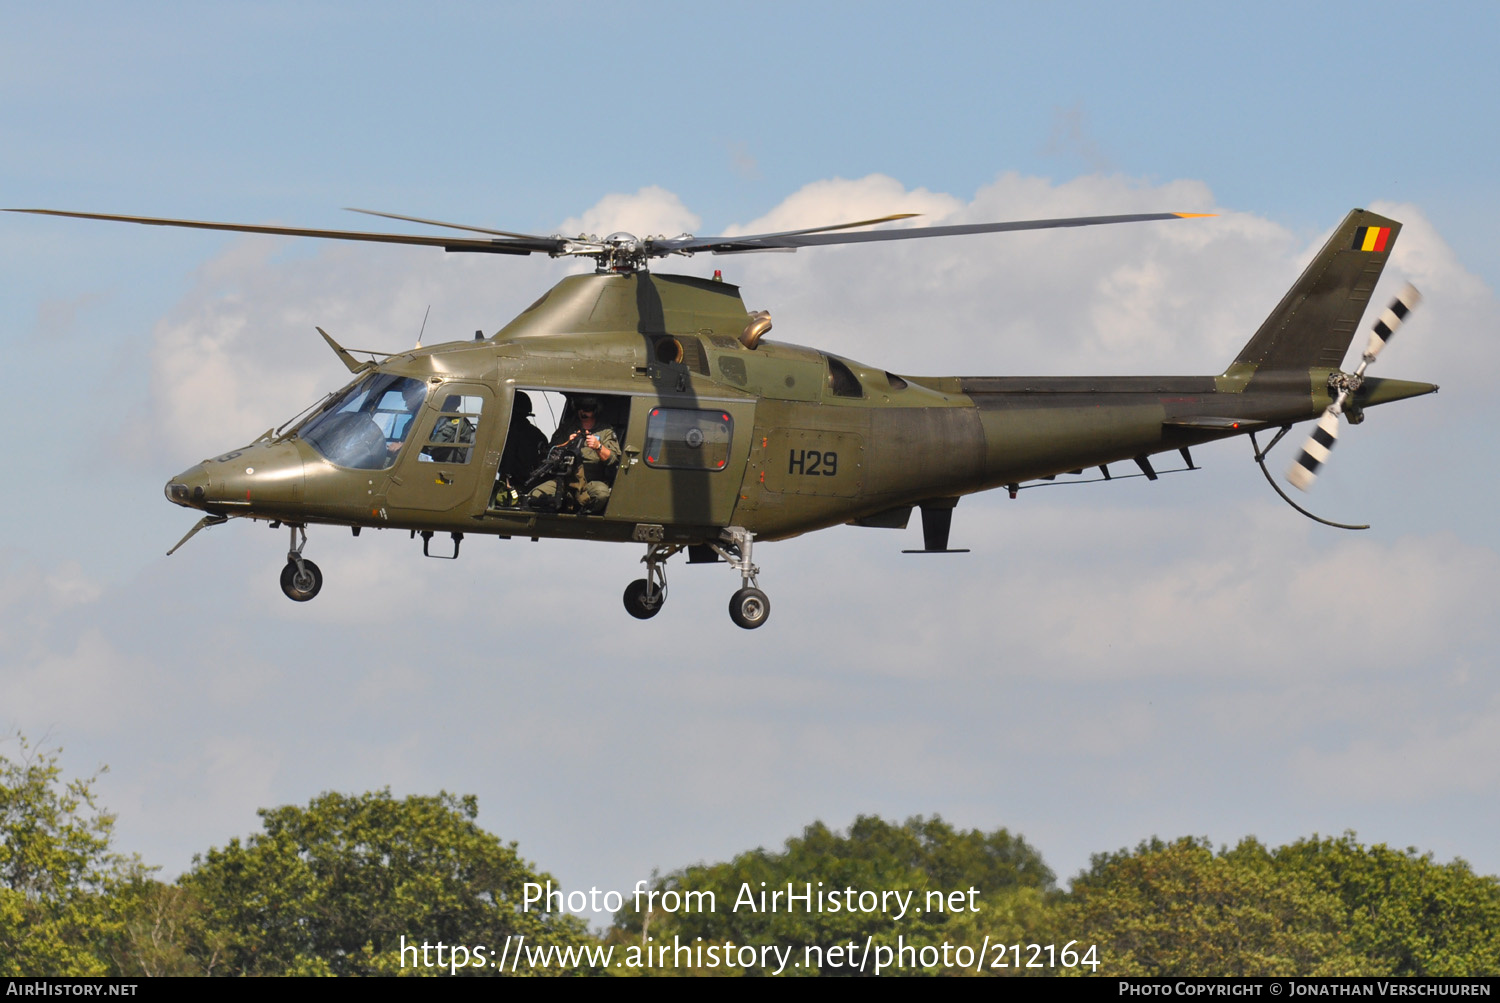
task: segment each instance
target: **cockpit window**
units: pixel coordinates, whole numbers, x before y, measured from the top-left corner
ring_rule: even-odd
[[[354,385],[299,430],[298,435],[329,461],[340,466],[358,469],[384,469],[390,467],[411,429],[428,390],[423,381],[376,372]]]

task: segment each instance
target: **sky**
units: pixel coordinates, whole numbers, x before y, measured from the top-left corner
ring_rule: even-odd
[[[1441,393],[1374,410],[1344,437],[1307,505],[1322,516],[1373,525],[1361,534],[1315,526],[1274,497],[1241,439],[1196,450],[1197,474],[966,497],[955,511],[952,558],[902,556],[920,533],[843,527],[756,549],[773,612],[762,630],[740,631],[725,616],[732,572],[671,563],[669,604],[648,623],[628,618],[618,596],[640,569],[635,546],[470,538],[458,563],[429,561],[402,535],[314,529],[307,550],[327,576],[315,602],[290,604],[277,587],[286,534],[230,523],[165,556],[194,520],[160,494],[171,475],[256,437],[347,379],[313,325],[349,344],[397,351],[410,345],[495,331],[577,264],[7,215],[0,219],[0,332],[7,355],[10,476],[0,494],[0,732],[60,747],[70,776],[93,773],[123,849],[175,876],[200,852],[258,830],[257,808],[306,802],[324,790],[478,794],[483,824],[570,888],[627,889],[651,874],[782,842],[812,822],[939,814],[958,826],[1019,831],[1066,882],[1099,853],[1158,836],[1278,842],[1343,832],[1500,872],[1500,538],[1490,511],[1497,482],[1488,379],[1498,370],[1494,238],[1500,219],[1495,6],[1086,4],[532,5],[231,4],[79,4],[11,8],[0,44],[0,205],[360,229],[348,205],[529,232],[736,233],[920,211],[922,224],[1151,211],[1217,212],[1213,219],[684,260],[657,270],[725,275],[775,318],[774,337],[909,374],[1219,373],[1350,207],[1369,207],[1406,225],[1374,302],[1413,280],[1426,297],[1373,372],[1441,384]]]

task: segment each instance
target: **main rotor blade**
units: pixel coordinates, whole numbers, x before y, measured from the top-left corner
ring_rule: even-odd
[[[439,247],[447,251],[514,254],[587,255],[612,262],[617,258],[638,266],[650,258],[701,251],[728,253],[796,249],[800,247],[1097,225],[1195,217],[1214,214],[1156,213],[999,222],[843,233],[831,232],[907,218],[915,214],[895,214],[875,219],[799,230],[733,237],[679,237],[642,241],[628,249],[566,238],[518,234],[367,210],[352,210],[382,217],[496,235],[491,239],[433,236],[246,224],[42,209],[7,209],[12,212],[222,231]]]
[[[41,209],[8,209],[4,211],[142,224],[286,236],[294,236],[440,247],[446,250],[517,254],[560,252],[566,242],[552,238],[524,237],[495,240],[481,240],[472,238],[429,236],[244,224]]]
[[[669,252],[696,251],[711,251],[718,253],[879,241],[901,240],[960,235],[1072,227],[1199,217],[1213,214],[1173,212],[1064,218],[939,226],[840,234],[821,232],[830,228],[733,237],[707,237],[654,241],[654,248]]]
[[[452,223],[393,213],[349,207],[345,207],[347,211],[427,225],[468,231],[524,240],[545,240],[550,239],[535,235],[511,232]],[[848,229],[914,217],[920,214],[912,213],[899,213],[873,219],[786,232],[780,235],[798,235]]]
[[[345,207],[347,211],[444,228],[456,229],[510,238],[526,240],[545,241],[551,238],[528,234],[511,232],[452,223],[386,212],[350,207]]]
[[[789,231],[783,231],[770,234],[745,236],[730,239],[741,240],[759,240],[765,237],[783,237],[850,229],[903,219],[917,217],[921,215],[917,213],[897,213],[867,220]]]

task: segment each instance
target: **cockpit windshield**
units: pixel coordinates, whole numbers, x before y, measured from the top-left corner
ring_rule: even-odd
[[[320,413],[308,421],[296,434],[331,462],[340,466],[358,469],[385,469],[391,466],[415,423],[415,418],[427,394],[426,384],[419,380],[383,373],[374,373],[348,389]]]

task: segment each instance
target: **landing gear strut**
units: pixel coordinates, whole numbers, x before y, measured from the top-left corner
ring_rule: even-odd
[[[742,576],[742,587],[730,597],[729,614],[734,623],[744,629],[754,629],[764,624],[769,617],[770,605],[767,595],[758,588],[758,567],[752,562],[753,534],[741,527],[727,527],[723,532],[724,544],[710,543],[710,547]]]
[[[285,595],[294,601],[305,602],[314,598],[320,592],[323,582],[323,574],[313,561],[303,559],[301,555],[306,543],[305,526],[290,525],[290,548],[287,555],[287,563],[280,576],[280,584]]]
[[[741,527],[728,527],[722,531],[720,540],[703,545],[741,574],[742,587],[731,596],[728,613],[735,624],[745,629],[754,629],[765,623],[769,615],[770,605],[767,595],[758,588],[758,568],[751,559],[754,534]],[[664,604],[667,592],[664,564],[670,557],[687,548],[687,544],[649,543],[643,561],[647,568],[647,577],[631,582],[625,589],[623,599],[626,610],[635,618],[644,620],[655,616]],[[699,563],[699,548],[695,545],[689,563]],[[704,552],[701,558],[712,564],[712,558]]]
[[[635,618],[644,620],[655,616],[660,610],[667,596],[667,585],[663,566],[666,560],[683,548],[679,545],[669,546],[657,543],[648,544],[646,555],[641,559],[647,565],[647,577],[633,581],[625,589],[623,600],[627,612]]]

